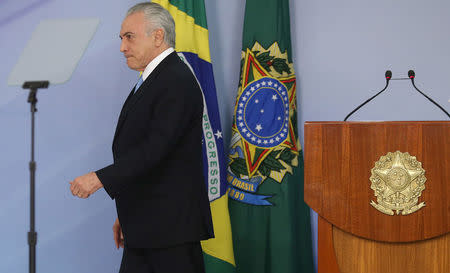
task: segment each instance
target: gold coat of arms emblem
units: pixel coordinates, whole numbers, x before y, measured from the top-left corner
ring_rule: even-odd
[[[390,152],[383,156],[375,163],[375,167],[371,171],[371,189],[373,189],[377,198],[377,203],[371,200],[371,205],[381,212],[390,215],[398,214],[407,215],[413,213],[425,206],[425,201],[417,204],[422,192],[425,188],[426,177],[425,176],[425,171],[422,167],[422,163],[416,160],[416,157],[409,154],[398,151],[394,153]]]

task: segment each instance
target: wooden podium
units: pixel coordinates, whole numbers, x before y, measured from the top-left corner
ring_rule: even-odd
[[[318,226],[318,273],[416,273],[450,273],[450,121],[400,121],[398,122],[306,122],[304,151],[305,159],[305,202],[319,215]],[[424,202],[425,206],[408,215],[397,214],[389,215],[381,212],[371,205],[371,201],[377,202],[375,192],[371,187],[371,171],[377,161],[383,156],[397,151],[415,156],[425,171],[425,188],[418,199],[418,203]]]

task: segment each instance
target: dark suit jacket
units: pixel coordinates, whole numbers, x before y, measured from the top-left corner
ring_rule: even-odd
[[[125,102],[119,118],[112,147],[114,163],[96,172],[106,191],[115,200],[119,219],[124,235],[126,246],[136,248],[158,248],[207,239],[213,237],[213,231],[209,203],[202,171],[202,124],[203,102],[201,91],[191,71],[177,55],[174,51],[162,61],[141,85],[134,95],[130,94]]]

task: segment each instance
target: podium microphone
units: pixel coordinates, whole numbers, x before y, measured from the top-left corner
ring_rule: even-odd
[[[413,86],[416,90],[430,101],[435,105],[438,107],[450,118],[450,116],[448,112],[442,107],[437,103],[425,94],[416,87],[414,80],[415,76],[415,72],[413,70],[409,70],[408,72],[408,76],[411,80]]]
[[[370,98],[368,99],[356,108],[345,117],[344,121],[345,121],[355,112],[363,106],[369,102],[384,91],[385,91],[388,86],[390,81],[392,77],[392,72],[389,70],[388,69],[385,73],[386,84],[384,88],[376,94]]]

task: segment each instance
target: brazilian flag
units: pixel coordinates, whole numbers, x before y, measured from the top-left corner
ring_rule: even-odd
[[[214,227],[215,238],[201,242],[204,255],[206,273],[227,273],[235,272],[235,264],[232,245],[231,228],[228,207],[226,172],[226,158],[224,153],[222,132],[212,67],[209,48],[209,37],[205,9],[204,0],[153,0],[152,2],[158,3],[169,11],[175,20],[176,32],[176,50],[181,59],[189,66],[195,75],[203,92],[204,102],[203,125],[203,154],[205,181],[208,191]]]
[[[299,143],[297,126],[296,79],[292,58],[290,34],[289,0],[246,0],[240,78],[232,127],[227,180],[229,184],[229,209],[233,233],[233,243],[236,262],[236,271],[240,273],[314,273],[310,224],[310,211],[303,199],[303,162],[302,151]]]

